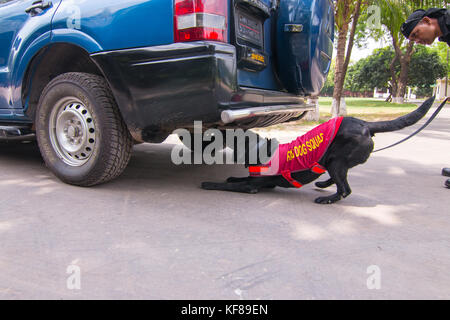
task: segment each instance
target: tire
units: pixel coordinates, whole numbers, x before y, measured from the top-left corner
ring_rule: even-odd
[[[40,151],[47,166],[56,176],[64,182],[69,184],[86,187],[105,183],[119,176],[127,166],[131,156],[133,140],[120,114],[112,93],[104,79],[100,76],[83,73],[66,73],[55,78],[46,86],[40,98],[36,114],[36,134]]]

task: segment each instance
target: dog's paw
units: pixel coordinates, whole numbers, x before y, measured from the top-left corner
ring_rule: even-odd
[[[320,198],[316,198],[314,202],[318,204],[330,204],[332,203],[331,200],[330,200],[325,197],[318,197]]]
[[[339,196],[333,195],[335,196],[324,197],[320,197],[315,199],[315,203],[320,204],[332,204],[340,200],[342,198]]]
[[[250,185],[246,185],[244,186],[237,191],[251,194],[255,194],[259,192],[259,189],[254,187]]]

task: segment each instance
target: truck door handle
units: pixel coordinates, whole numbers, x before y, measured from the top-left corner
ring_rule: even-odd
[[[52,2],[50,1],[44,2],[43,0],[39,0],[32,3],[32,6],[28,7],[25,11],[27,14],[31,14],[33,16],[38,14],[43,11],[44,10],[49,8],[52,6]],[[42,11],[39,11],[39,9],[42,10]]]

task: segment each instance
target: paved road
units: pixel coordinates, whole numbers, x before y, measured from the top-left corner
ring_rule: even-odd
[[[372,155],[368,163],[352,170],[349,180],[354,192],[349,198],[335,205],[325,206],[313,204],[313,198],[331,191],[318,191],[311,184],[300,190],[277,189],[253,195],[205,191],[198,188],[201,181],[223,179],[230,175],[245,175],[245,170],[239,166],[175,166],[170,163],[171,140],[161,145],[141,145],[136,147],[130,166],[120,178],[109,184],[89,189],[68,186],[55,179],[44,166],[35,145],[0,146],[0,299],[27,298],[75,299],[88,298],[214,299],[427,298],[450,298],[450,190],[444,188],[440,171],[443,166],[450,165],[450,112],[448,108],[427,130],[418,137],[393,149]],[[397,133],[379,135],[375,140],[379,147],[398,140],[413,130],[408,129]],[[375,264],[381,273],[381,288],[369,290],[367,286],[368,277],[377,275],[377,269],[367,269]],[[79,269],[81,273],[81,290],[67,289],[68,276],[71,284]],[[283,138],[294,137],[300,133],[290,132]]]

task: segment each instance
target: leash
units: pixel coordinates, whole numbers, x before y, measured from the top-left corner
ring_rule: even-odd
[[[385,150],[391,148],[400,144],[408,140],[419,133],[427,127],[436,117],[445,105],[446,103],[450,98],[450,97],[447,97],[443,102],[437,109],[426,123],[416,131],[412,134],[398,142],[391,145],[377,150],[372,152],[373,153]]]

